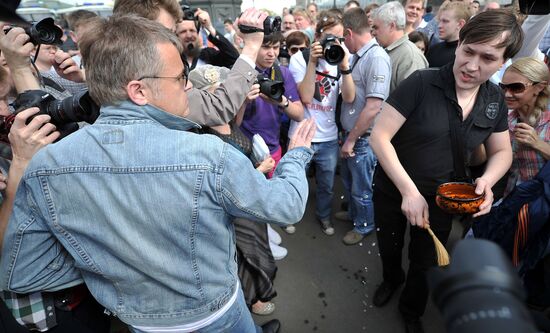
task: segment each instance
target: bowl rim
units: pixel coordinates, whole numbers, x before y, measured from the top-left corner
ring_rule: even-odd
[[[439,196],[448,200],[449,200],[457,202],[467,202],[476,201],[484,197],[484,193],[473,198],[463,198],[465,199],[459,198],[452,198],[440,193],[439,190],[443,186],[452,184],[459,185],[464,185],[475,186],[475,184],[466,182],[447,182],[439,185],[436,191],[436,196]]]

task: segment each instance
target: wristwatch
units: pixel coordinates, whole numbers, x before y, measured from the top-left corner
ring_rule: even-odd
[[[289,108],[288,107],[290,103],[289,99],[287,97],[286,99],[286,103],[282,106],[279,107],[283,109]]]
[[[352,70],[350,69],[346,69],[348,70],[340,70],[340,73],[344,75],[347,75],[352,73]]]

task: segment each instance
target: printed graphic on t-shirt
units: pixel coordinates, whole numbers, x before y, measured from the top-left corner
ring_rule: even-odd
[[[315,85],[314,99],[322,103],[324,99],[328,97],[328,96],[331,92],[333,84],[332,80],[325,76],[317,73]],[[328,71],[323,71],[323,74],[327,74],[330,72]]]

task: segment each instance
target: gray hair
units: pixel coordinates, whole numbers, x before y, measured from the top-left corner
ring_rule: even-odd
[[[173,44],[181,54],[182,48],[178,36],[158,23],[135,15],[114,15],[107,19],[99,18],[93,21],[93,26],[82,39],[79,44],[86,73],[90,96],[100,105],[112,105],[128,99],[126,87],[129,82],[144,76],[154,76],[163,70],[164,63],[157,61],[160,57],[157,45],[163,43]]]
[[[385,4],[374,10],[372,14],[372,19],[379,19],[387,25],[391,23],[395,23],[398,30],[404,30],[406,23],[405,11],[403,7],[400,2],[396,1],[392,1]]]

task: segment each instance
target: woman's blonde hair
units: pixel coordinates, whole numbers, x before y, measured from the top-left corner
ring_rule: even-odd
[[[535,126],[539,120],[542,113],[547,110],[550,93],[550,89],[548,85],[549,81],[549,73],[548,68],[544,62],[531,57],[524,57],[515,61],[508,67],[507,71],[512,70],[525,77],[534,84],[539,83],[544,83],[545,86],[538,95],[535,104],[533,112],[529,115],[528,122],[530,126]]]

